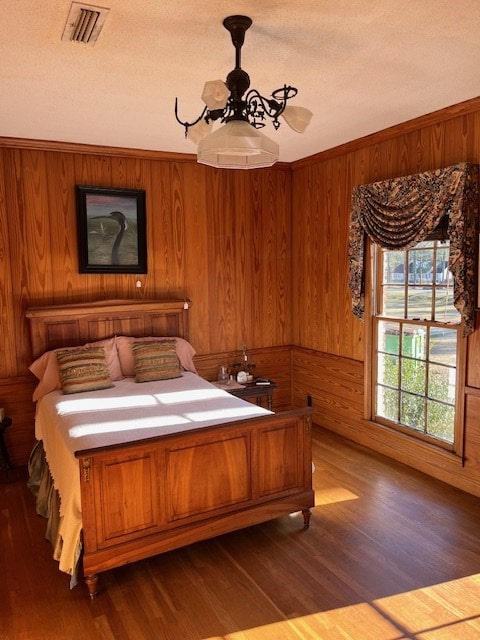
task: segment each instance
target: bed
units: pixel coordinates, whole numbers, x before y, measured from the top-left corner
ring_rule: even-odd
[[[179,354],[179,345],[188,346],[188,304],[183,300],[161,301],[117,301],[32,308],[28,310],[33,356],[46,369],[45,358],[60,349],[101,343],[114,346],[120,355],[120,336],[126,346],[145,340],[174,339],[182,374],[172,379],[137,381],[129,375],[118,375],[108,388],[68,393],[62,387],[37,391],[36,436],[42,447],[60,504],[60,569],[75,574],[78,560],[91,598],[97,594],[99,574],[109,569],[285,515],[301,511],[304,528],[308,528],[314,498],[312,484],[310,408],[275,413],[230,395],[197,375],[193,364],[184,363],[192,354]]]

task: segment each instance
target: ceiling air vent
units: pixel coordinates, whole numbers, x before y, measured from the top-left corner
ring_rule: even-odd
[[[84,43],[85,44],[94,45],[97,40],[110,9],[72,2],[70,10],[62,37],[62,40]]]

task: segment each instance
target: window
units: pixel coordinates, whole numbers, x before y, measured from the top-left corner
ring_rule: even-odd
[[[460,316],[453,303],[453,279],[448,267],[449,242],[427,240],[408,250],[388,250],[375,246],[375,286],[373,324],[374,338],[372,400],[374,420],[454,451],[459,448],[460,418],[458,410],[460,358],[461,331]]]

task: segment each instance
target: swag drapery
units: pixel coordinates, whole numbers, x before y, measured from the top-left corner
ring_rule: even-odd
[[[366,240],[367,236],[374,242],[387,249],[403,250],[411,248],[426,238],[439,224],[444,216],[448,215],[448,237],[450,241],[449,266],[454,282],[454,305],[462,316],[464,336],[474,331],[476,287],[476,254],[478,243],[478,165],[460,163],[446,168],[359,186],[353,188],[349,244],[349,285],[352,301],[352,311],[357,317],[364,318],[364,265]]]

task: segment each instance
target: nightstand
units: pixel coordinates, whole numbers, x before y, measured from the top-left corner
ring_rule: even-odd
[[[262,402],[263,398],[266,398],[267,406],[268,410],[272,410],[273,400],[273,391],[277,388],[277,384],[271,380],[269,385],[258,385],[252,382],[241,385],[236,383],[230,389],[228,384],[218,383],[212,383],[220,388],[237,397],[244,399],[255,398],[257,405],[262,406]]]

